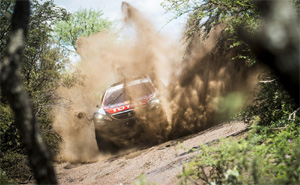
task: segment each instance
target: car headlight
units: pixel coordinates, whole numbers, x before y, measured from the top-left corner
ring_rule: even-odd
[[[112,121],[112,119],[106,115],[100,114],[96,114],[95,113],[94,118],[97,123],[100,122],[98,123],[105,121],[103,120]]]
[[[96,122],[102,122],[105,121],[103,120],[112,121],[112,119],[106,115],[104,110],[102,108],[100,109],[94,113],[94,118]]]
[[[96,114],[95,117],[97,119],[103,119],[104,116],[101,114]]]

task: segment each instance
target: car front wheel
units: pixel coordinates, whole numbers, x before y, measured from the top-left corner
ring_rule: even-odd
[[[115,144],[111,141],[110,141],[107,139],[102,137],[96,129],[95,131],[95,136],[98,148],[101,153],[105,153],[116,154],[119,150],[116,144]]]

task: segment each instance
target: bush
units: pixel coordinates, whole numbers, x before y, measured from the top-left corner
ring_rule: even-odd
[[[185,165],[183,172],[180,176],[182,180],[182,184],[188,184],[189,181],[199,181],[208,184],[298,184],[300,181],[300,138],[299,134],[300,130],[299,117],[297,117],[297,120],[288,124],[286,127],[280,128],[273,126],[271,128],[257,125],[253,126],[246,139],[242,138],[239,142],[236,138],[223,139],[217,146],[210,147],[203,145],[201,154],[195,158],[189,163]],[[260,132],[258,135],[258,129]]]
[[[14,181],[19,182],[23,182],[31,178],[31,172],[29,167],[28,164],[27,156],[23,154],[15,152],[7,151],[8,152],[1,154],[3,155],[1,159],[0,160],[1,165],[1,169],[5,171],[6,176],[11,179],[14,179]]]
[[[293,100],[289,95],[283,88],[281,84],[278,80],[274,75],[269,73],[265,73],[265,75],[261,77],[258,90],[256,91],[253,105],[248,107],[243,113],[242,115],[246,123],[250,123],[254,116],[258,116],[260,120],[259,123],[261,125],[268,125],[277,124],[276,122],[281,119],[286,120],[293,111],[297,109],[296,105]]]
[[[9,177],[8,178],[6,174],[0,167],[0,184],[3,185],[11,185],[15,184]]]
[[[0,150],[0,158],[1,170],[5,176],[17,182],[23,182],[27,180],[32,175],[27,160],[26,151],[22,142],[21,137],[16,127],[14,118],[14,114],[11,109],[7,104],[1,103],[0,110],[0,118],[1,116],[0,125],[0,137],[1,141]],[[51,126],[52,121],[51,116],[47,115],[42,115],[37,117],[40,122],[39,124],[41,128],[42,134],[44,137],[45,141],[52,153],[59,153],[59,143],[61,139],[58,134],[54,132]]]
[[[15,125],[14,120],[14,115],[11,109],[8,105],[1,103],[0,106],[0,136],[1,142],[0,149],[0,153],[14,148],[15,149],[21,145],[20,136]]]

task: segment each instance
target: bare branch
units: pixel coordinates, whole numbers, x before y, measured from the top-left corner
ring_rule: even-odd
[[[259,81],[259,83],[271,83],[277,80],[279,78],[274,78],[276,79],[262,81]]]

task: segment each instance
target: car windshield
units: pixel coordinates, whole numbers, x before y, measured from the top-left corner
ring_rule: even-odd
[[[132,85],[125,87],[119,88],[107,93],[104,106],[105,105],[106,106],[114,104],[122,103],[129,100],[138,100],[142,98],[146,97],[153,93],[154,89],[153,85],[152,84],[148,82],[143,82],[145,83],[141,83],[133,85]]]

